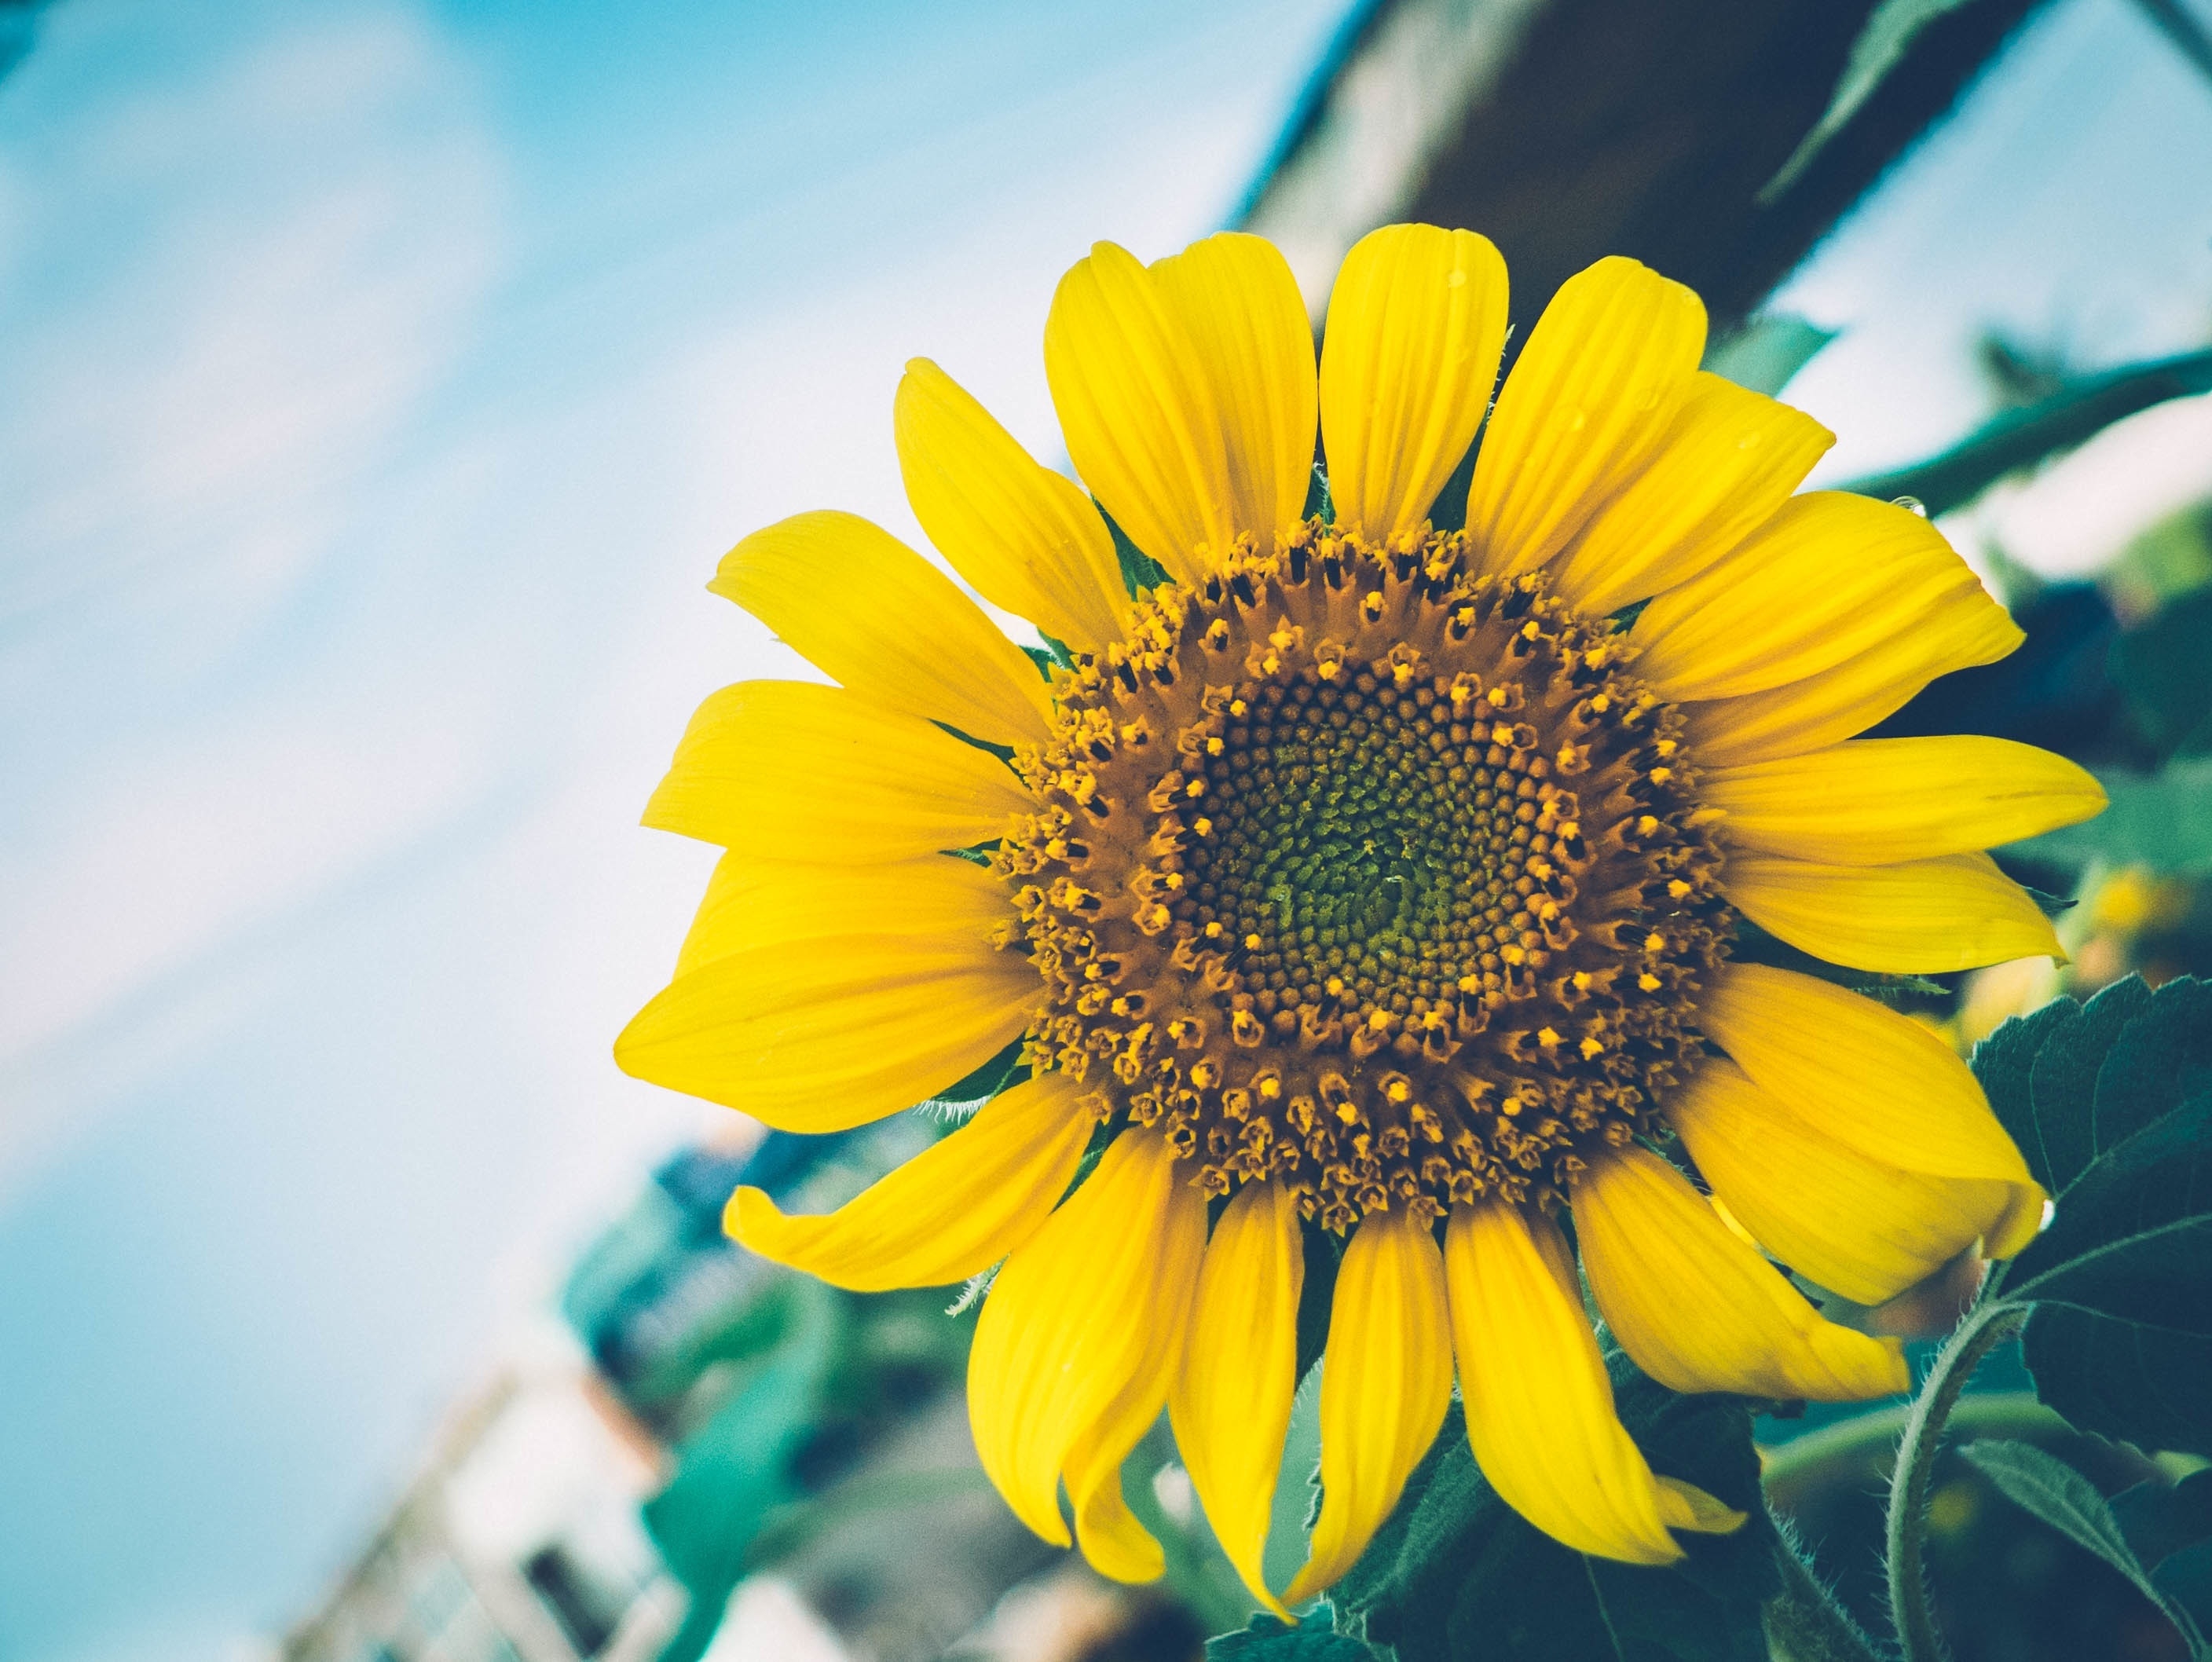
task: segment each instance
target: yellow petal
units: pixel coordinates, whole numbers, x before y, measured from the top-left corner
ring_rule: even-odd
[[[1466,524],[1487,549],[1486,567],[1507,573],[1533,570],[1559,551],[1602,505],[1640,471],[1668,433],[1696,374],[1706,334],[1705,308],[1694,293],[1630,259],[1609,256],[1567,281],[1547,304],[1500,394],[1474,468]]]
[[[1172,1150],[1163,1136],[1132,1129],[1113,1142],[1088,1180],[1007,1259],[985,1301],[970,1355],[968,1398],[980,1462],[1016,1514],[1037,1534],[1057,1545],[1069,1544],[1056,1501],[1059,1482],[1075,1453],[1085,1455],[1079,1518],[1086,1499],[1109,1562],[1125,1568],[1129,1552],[1143,1553],[1121,1526],[1123,1513],[1103,1476],[1113,1470],[1164,1404],[1197,1282],[1206,1228],[1204,1197],[1177,1175]],[[1108,1445],[1127,1436],[1119,1455]]]
[[[1225,554],[1235,532],[1228,470],[1218,415],[1198,349],[1148,271],[1121,247],[1103,241],[1066,275],[1055,293],[1045,330],[1044,353],[1048,381],[1072,459],[1081,478],[1139,548],[1184,584],[1194,583]]]
[[[1816,492],[1792,499],[1725,557],[1692,580],[1656,595],[1636,622],[1633,637],[1642,648],[1636,670],[1670,700],[1712,699],[1759,692],[1829,670],[1917,627],[1923,618],[1982,585],[1928,520],[1902,507],[1841,492]]]
[[[617,1065],[635,1077],[738,1109],[783,1131],[826,1132],[860,1125],[924,1101],[975,1070],[1022,1033],[1042,1002],[1042,985],[1029,960],[969,936],[873,934],[821,937],[797,954],[783,944],[757,946],[722,956],[676,980],[635,1016],[616,1043]]]
[[[1666,1160],[1632,1144],[1599,1155],[1576,1181],[1571,1204],[1585,1272],[1604,1319],[1631,1357],[1656,1381],[1680,1392],[1719,1391],[1785,1398],[1848,1401],[1906,1389],[1910,1375],[1899,1345],[1827,1323],[1781,1273],[1727,1228],[1708,1202]]]
[[[1225,1209],[1206,1249],[1187,1349],[1170,1399],[1176,1441],[1217,1538],[1255,1598],[1280,1616],[1285,1608],[1264,1584],[1262,1560],[1296,1386],[1297,1313],[1304,1270],[1296,1202],[1285,1186],[1272,1180],[1248,1183]]]
[[[1322,428],[1336,525],[1377,543],[1422,525],[1447,478],[1474,440],[1492,391],[1507,323],[1508,279],[1504,261],[1490,241],[1469,231],[1398,224],[1373,231],[1354,245],[1342,264],[1328,302],[1320,380]]]
[[[704,701],[686,731],[669,773],[647,806],[644,824],[721,845],[735,852],[772,858],[802,854],[811,861],[857,864],[904,858],[996,840],[1011,814],[1035,810],[1035,801],[1009,769],[994,756],[920,719],[895,713],[844,689],[803,682],[751,681],[724,688]]]
[[[904,484],[915,519],[956,570],[987,599],[1037,624],[1044,632],[1081,650],[1097,651],[1124,636],[1130,604],[1110,535],[1094,506],[1072,481],[1036,462],[981,404],[928,359],[910,360],[895,399],[895,433]]]
[[[1706,772],[1698,790],[1705,804],[1724,810],[1723,837],[1741,847],[1840,864],[1877,865],[1996,846],[2090,817],[2106,806],[2106,794],[2089,773],[2063,757],[2025,744],[1978,735],[1849,741],[1826,749]]]
[[[1311,1537],[1310,1556],[1283,1597],[1287,1604],[1301,1604],[1349,1570],[1395,1505],[1411,1472],[1433,1441],[1449,1404],[1452,1374],[1443,1265],[1428,1223],[1401,1210],[1370,1215],[1357,1226],[1345,1251],[1335,1286],[1320,1403],[1322,1508]]]
[[[1645,468],[1595,514],[1552,569],[1547,585],[1589,615],[1601,616],[1698,577],[1784,504],[1813,464],[1833,442],[1833,435],[1806,414],[1709,373],[1698,372],[1666,436]]]
[[[1683,1556],[1662,1519],[1657,1488],[1648,1465],[1617,1417],[1611,1386],[1556,1224],[1509,1204],[1495,1203],[1454,1210],[1443,1245],[1453,1339],[1470,1442],[1477,1462],[1498,1495],[1538,1528],[1576,1550],[1641,1564],[1669,1563]]]
[[[970,940],[987,940],[1014,918],[1011,887],[987,868],[940,853],[863,867],[821,865],[726,853],[719,863],[678,961],[678,977],[732,952],[761,946],[783,946],[830,937],[885,931],[922,936],[956,932]]]
[[[744,607],[820,669],[847,687],[896,710],[951,725],[976,738],[1007,744],[1044,738],[1051,706],[1046,686],[1035,664],[943,573],[900,541],[857,515],[828,511],[797,514],[748,537],[725,557],[709,588]]]
[[[1750,695],[1684,704],[1694,754],[1707,767],[1735,766],[1820,749],[1852,737],[1897,711],[1936,676],[1996,661],[2009,654],[2026,637],[2002,607],[1979,585],[1948,591],[1912,623],[1832,668]]]
[[[1232,529],[1253,533],[1262,550],[1273,547],[1278,532],[1300,520],[1312,475],[1316,418],[1316,365],[1310,323],[1299,289],[1283,256],[1264,238],[1226,231],[1194,244],[1181,254],[1157,262],[1149,270],[1156,285],[1197,350],[1209,383],[1225,447]]]
[[[1861,1304],[1879,1304],[1924,1279],[1960,1252],[1989,1234],[2011,1204],[2011,1186],[1994,1180],[1930,1177],[1876,1161],[1822,1131],[1724,1058],[1711,1058],[1668,1105],[1668,1114],[1716,1197],[1769,1252],[1822,1287]]]
[[[1811,1125],[1867,1157],[1904,1170],[1945,1178],[1988,1180],[2013,1186],[2016,1203],[1996,1238],[2009,1240],[2012,1215],[2039,1216],[2042,1198],[2012,1140],[1990,1110],[1977,1080],[1949,1046],[1928,1028],[1863,997],[1813,978],[1765,966],[1733,963],[1723,966],[1698,998],[1698,1023],[1760,1088],[1777,1097]]]
[[[1985,852],[1966,852],[1878,866],[1837,865],[1744,850],[1729,857],[1724,873],[1728,900],[1754,923],[1784,941],[1827,961],[1866,970],[1897,974],[1947,974],[2038,955],[2064,957],[2049,920],[2021,886],[2004,875]]]
[[[1060,1074],[1046,1074],[1014,1085],[983,1106],[971,1120],[894,1170],[836,1210],[825,1216],[787,1216],[758,1188],[739,1187],[724,1211],[726,1232],[759,1256],[855,1291],[948,1285],[975,1275],[1023,1244],[1049,1216],[1071,1180],[1096,1122],[1077,1102],[1080,1089]]]

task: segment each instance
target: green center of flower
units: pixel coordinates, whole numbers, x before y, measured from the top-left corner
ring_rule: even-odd
[[[1170,909],[1212,939],[1213,925],[1243,952],[1239,968],[1260,1014],[1287,1034],[1302,1008],[1340,1008],[1370,1023],[1376,1013],[1420,1017],[1460,992],[1502,985],[1500,949],[1538,930],[1555,846],[1579,847],[1578,828],[1565,832],[1533,787],[1534,728],[1468,699],[1456,705],[1427,682],[1407,689],[1364,670],[1267,682],[1246,710],[1188,771],[1203,782],[1212,832],[1189,846],[1183,895]]]
[[[1055,738],[1016,757],[1041,810],[998,854],[1048,996],[1027,1041],[1031,1064],[1097,1083],[1091,1102],[1101,1118],[1162,1127],[1215,1194],[1264,1177],[1288,1182],[1309,1215],[1337,1229],[1395,1204],[1431,1212],[1492,1192],[1522,1200],[1563,1186],[1595,1144],[1623,1143],[1652,1125],[1656,1098],[1695,1061],[1692,1001],[1727,931],[1717,852],[1694,798],[1679,714],[1623,671],[1632,652],[1605,620],[1583,620],[1528,579],[1477,576],[1462,534],[1378,552],[1315,523],[1298,529],[1279,555],[1243,549],[1198,591],[1164,588],[1142,604],[1130,640],[1058,680]]]

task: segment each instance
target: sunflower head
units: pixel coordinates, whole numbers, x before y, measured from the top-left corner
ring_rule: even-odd
[[[1045,333],[1045,370],[1081,487],[1036,462],[934,364],[910,363],[894,418],[915,518],[975,591],[1036,623],[1052,650],[1048,679],[933,564],[850,515],[804,514],[740,543],[714,582],[840,685],[743,682],[702,707],[647,819],[727,849],[666,988],[618,1042],[623,1066],[799,1131],[849,1127],[935,1095],[1018,1040],[1023,1068],[971,1120],[829,1216],[787,1216],[752,1188],[732,1198],[731,1232],[762,1254],[855,1289],[947,1284],[1000,1265],[978,1321],[969,1401],[982,1464],[1022,1519],[1118,1577],[1157,1575],[1162,1553],[1122,1504],[1119,1465],[1164,1409],[1215,1532],[1256,1598],[1275,1610],[1326,1587],[1355,1561],[1439,1429],[1457,1379],[1474,1454],[1501,1497],[1569,1546],[1638,1563],[1678,1558],[1677,1532],[1732,1529],[1741,1514],[1648,1463],[1619,1421],[1585,1295],[1641,1368],[1674,1390],[1843,1399],[1902,1387],[1898,1347],[1826,1322],[1802,1288],[1879,1303],[1975,1246],[2004,1256],[2035,1231],[2042,1196],[1961,1062],[1928,1030],[1825,978],[1742,960],[1747,934],[1856,971],[1938,973],[2057,950],[2048,922],[1980,851],[2095,812],[2102,793],[2071,763],[1990,738],[1853,740],[1939,674],[2002,657],[2021,635],[1931,525],[1904,507],[1797,488],[1830,436],[1803,414],[1700,371],[1704,311],[1692,294],[1630,260],[1604,260],[1561,288],[1492,405],[1506,318],[1504,262],[1473,234],[1401,225],[1364,239],[1336,279],[1317,367],[1305,309],[1280,256],[1258,238],[1224,234],[1148,267],[1103,243],[1060,283]],[[1308,1253],[1334,1265],[1321,1392],[1322,1500],[1305,1567],[1279,1599],[1261,1569],[1296,1374]],[[1480,434],[1465,503],[1437,499]]]
[[[1057,677],[1052,737],[1017,752],[1014,766],[1043,804],[993,856],[1009,881],[1048,998],[1027,1033],[1030,1064],[1090,1086],[1085,1099],[1100,1119],[1159,1129],[1209,1195],[1279,1180],[1306,1216],[1338,1233],[1395,1206],[1430,1220],[1485,1198],[1556,1204],[1591,1147],[1620,1147],[1656,1127],[1659,1095],[1685,1078],[1698,1052],[1687,1013],[1728,926],[1711,819],[1696,804],[1682,717],[1626,671],[1635,649],[1545,591],[1537,578],[1485,574],[1467,533],[1401,535],[1382,549],[1310,519],[1262,554],[1249,537],[1197,585],[1156,590],[1139,604],[1129,638]]]

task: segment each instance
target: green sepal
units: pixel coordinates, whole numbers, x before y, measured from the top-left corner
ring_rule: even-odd
[[[1140,550],[1104,507],[1093,498],[1093,504],[1106,525],[1112,538],[1126,590],[1132,598],[1171,581],[1170,575],[1164,567]]]
[[[1583,1556],[1555,1542],[1504,1505],[1475,1466],[1456,1404],[1395,1510],[1352,1571],[1333,1591],[1340,1627],[1393,1649],[1402,1662],[1766,1662],[1762,1609],[1780,1588],[1777,1538],[1761,1498],[1750,1402],[1733,1396],[1680,1396],[1649,1380],[1617,1350],[1607,1358],[1620,1416],[1656,1471],[1691,1482],[1748,1515],[1731,1536],[1680,1535],[1687,1557],[1668,1568],[1642,1568]]]
[[[1209,1639],[1206,1647],[1206,1662],[1382,1662],[1382,1653],[1357,1637],[1334,1630],[1324,1610],[1311,1613],[1293,1627],[1265,1612],[1254,1615],[1246,1628]]]

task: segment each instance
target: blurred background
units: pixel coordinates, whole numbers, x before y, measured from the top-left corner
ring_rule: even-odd
[[[2052,745],[2108,778],[2112,813],[2005,856],[2057,907],[2072,959],[1879,989],[1965,1043],[2057,992],[2212,967],[2212,16],[2201,0],[1433,0],[587,5],[568,0],[0,0],[0,1656],[25,1662],[573,1662],[584,1658],[1180,1658],[1244,1610],[1164,1441],[1139,1453],[1128,1487],[1171,1548],[1163,1589],[1116,1592],[1021,1531],[975,1471],[959,1391],[968,1325],[943,1291],[863,1301],[776,1274],[720,1240],[719,1209],[740,1170],[797,1205],[830,1206],[944,1128],[923,1113],[839,1138],[779,1138],[616,1073],[611,1038],[664,980],[713,854],[635,822],[696,701],[745,675],[811,673],[702,584],[739,535],[793,511],[836,505],[921,542],[900,494],[889,405],[906,358],[935,357],[1042,457],[1060,458],[1038,347],[1053,283],[1099,237],[1154,258],[1227,224],[1274,236],[1319,312],[1341,252],[1373,225],[1413,216],[1486,231],[1511,264],[1519,333],[1562,278],[1604,252],[1638,255],[1707,295],[1718,369],[1804,406],[1840,436],[1815,479],[1922,500],[2031,633],[2014,660],[1935,687],[1885,731],[1985,731]],[[2006,1566],[1985,1610],[1953,1610],[1960,1656],[2093,1655],[2033,1601],[2069,1549],[1959,1478],[1957,1553]],[[2068,1604],[2132,1656],[2181,1654],[2082,1558]],[[1813,1523],[1854,1552],[1850,1475]],[[1295,1560],[1304,1489],[1292,1479],[1277,1544]]]

